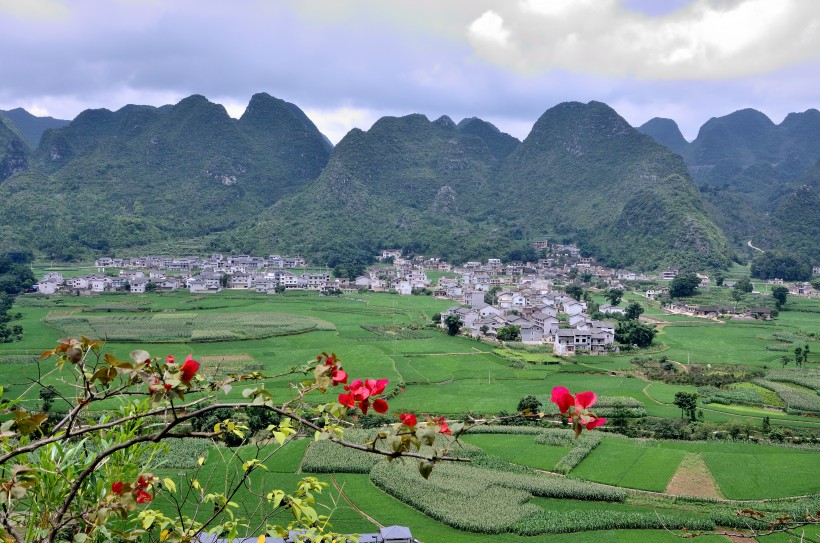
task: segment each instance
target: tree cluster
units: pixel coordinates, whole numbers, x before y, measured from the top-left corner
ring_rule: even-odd
[[[670,282],[669,289],[669,294],[670,298],[674,298],[687,297],[693,295],[700,283],[700,280],[695,273],[684,273],[678,275]]]
[[[768,279],[778,278],[787,281],[808,281],[812,275],[812,268],[808,258],[780,252],[768,252],[760,253],[752,260],[750,272],[753,278]]]

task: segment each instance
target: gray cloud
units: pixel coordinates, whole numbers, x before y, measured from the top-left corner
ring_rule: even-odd
[[[22,12],[7,9],[8,0],[0,0],[0,48],[4,53],[0,71],[0,110],[21,106],[67,119],[92,106],[116,109],[128,103],[166,104],[197,92],[222,103],[237,116],[254,92],[264,91],[302,106],[335,142],[351,127],[368,128],[379,116],[421,112],[433,118],[446,113],[455,119],[479,115],[522,139],[544,110],[565,100],[609,102],[632,123],[639,124],[656,115],[676,118],[689,138],[706,119],[745,107],[757,107],[777,120],[789,111],[818,106],[819,73],[817,63],[781,68],[764,73],[711,80],[707,78],[671,81],[667,78],[613,76],[594,68],[601,60],[579,58],[575,65],[547,65],[540,55],[523,49],[510,58],[482,50],[468,30],[491,9],[508,29],[507,48],[522,48],[525,43],[536,44],[536,30],[513,16],[524,4],[489,0],[392,2],[341,0],[314,0],[303,2],[252,0],[230,4],[192,0],[135,0],[95,3],[75,1],[37,0],[37,5],[56,8],[60,17],[47,17],[47,10]],[[635,10],[643,0],[630,0],[622,6],[616,0],[593,0],[620,17],[653,20]],[[708,3],[702,1],[658,16],[657,20],[679,16]],[[483,29],[492,36],[494,22]]]

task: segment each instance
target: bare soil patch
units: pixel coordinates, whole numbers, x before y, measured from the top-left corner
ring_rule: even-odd
[[[687,453],[681,462],[675,474],[669,483],[666,489],[667,494],[707,498],[715,498],[720,499],[724,498],[714,478],[704,460],[701,454]]]

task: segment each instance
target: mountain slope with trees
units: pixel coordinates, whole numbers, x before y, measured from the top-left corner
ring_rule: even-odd
[[[127,106],[117,111],[87,110],[64,128],[47,130],[31,159],[33,170],[0,184],[0,230],[13,236],[6,241],[16,246],[27,240],[54,258],[67,258],[87,250],[104,251],[166,239],[188,238],[226,230],[252,218],[286,194],[301,190],[305,183],[319,175],[331,152],[328,141],[297,107],[265,94],[256,94],[240,120],[230,118],[224,108],[200,96],[192,96],[171,107]],[[43,237],[43,228],[54,233]]]
[[[26,171],[29,167],[29,158],[31,153],[31,149],[21,132],[17,128],[1,111],[0,113],[0,182],[10,177],[16,173]]]
[[[665,146],[676,153],[681,154],[689,143],[683,136],[676,122],[671,119],[656,117],[648,121],[636,129],[640,132],[649,135],[657,142]]]
[[[561,104],[547,111],[535,124],[532,131],[519,148],[509,156],[499,174],[504,191],[500,196],[501,205],[533,234],[547,230],[575,240],[587,253],[594,254],[613,266],[647,268],[670,266],[720,267],[728,265],[730,254],[726,239],[707,214],[681,158],[634,129],[609,106],[596,102],[585,104],[575,102]]]
[[[48,116],[41,117],[34,115],[22,108],[16,108],[8,111],[0,111],[9,120],[17,127],[31,147],[36,147],[39,143],[42,133],[47,129],[64,127],[71,122],[68,120],[58,119]]]

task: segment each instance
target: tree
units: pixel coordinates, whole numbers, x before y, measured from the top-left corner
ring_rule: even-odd
[[[682,413],[682,418],[688,417],[690,421],[696,421],[696,416],[698,393],[691,393],[680,391],[682,392],[676,392],[673,403],[681,409]]]
[[[783,286],[776,286],[772,288],[772,296],[775,300],[777,309],[782,309],[785,305],[787,300],[788,292],[788,288]]]
[[[484,303],[491,305],[495,305],[496,301],[496,294],[501,290],[501,286],[492,286],[484,295]]]
[[[652,343],[654,337],[656,333],[654,326],[641,324],[635,320],[628,320],[619,322],[615,332],[615,340],[619,343],[626,345],[635,345],[641,348],[649,347]]]
[[[448,335],[453,336],[458,334],[463,324],[461,320],[459,315],[455,314],[447,316],[444,320],[447,330]]]
[[[632,302],[626,307],[624,315],[627,320],[639,320],[640,315],[644,313],[644,308],[640,303],[636,302]]]
[[[489,330],[489,327],[485,324],[480,327],[480,331],[482,335],[486,335]]]
[[[431,320],[432,323],[439,324],[441,323],[441,313],[436,313],[432,315]]]
[[[723,286],[723,285],[725,278],[724,274],[721,272],[717,272],[715,275],[715,281],[717,286]]]
[[[795,365],[798,367],[802,367],[804,358],[803,351],[804,350],[800,347],[796,347],[794,350],[794,355]]]
[[[277,294],[281,294],[285,292],[286,291],[286,287],[285,286],[281,284],[277,284],[274,290]]]
[[[516,341],[520,339],[520,326],[511,324],[502,327],[498,329],[496,337],[500,340],[505,341]]]
[[[700,283],[700,280],[695,273],[678,274],[670,283],[669,290],[669,296],[672,298],[677,298],[690,296],[694,294]]]
[[[621,289],[611,288],[603,295],[609,301],[612,306],[618,306],[623,296],[623,292]]]
[[[220,276],[219,281],[221,287],[223,288],[227,288],[229,283],[230,278],[228,274],[224,273],[223,272]]]
[[[583,289],[581,286],[574,284],[568,284],[564,289],[567,294],[576,300],[581,300],[583,297]]]
[[[517,408],[517,412],[525,414],[536,414],[540,412],[542,406],[540,401],[536,397],[531,395],[527,395],[522,398],[519,402]]]
[[[733,289],[736,291],[746,294],[752,293],[754,288],[753,284],[748,277],[743,277],[734,284]]]

